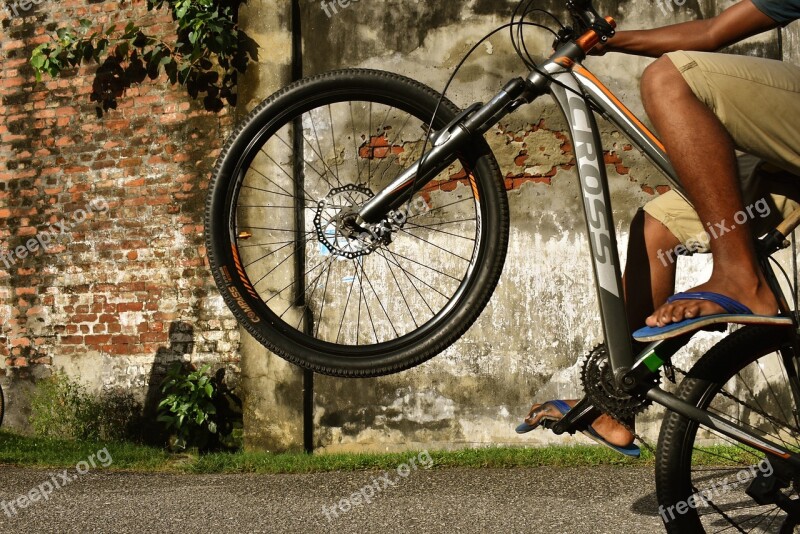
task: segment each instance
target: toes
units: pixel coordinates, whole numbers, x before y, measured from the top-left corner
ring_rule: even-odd
[[[525,423],[533,427],[537,427],[545,421],[558,421],[562,416],[560,411],[550,404],[546,403],[542,404],[537,404],[532,407],[528,415],[524,420]]]
[[[704,303],[691,300],[693,301],[678,301],[671,303],[665,304],[647,319],[647,325],[652,327],[656,326],[661,327],[686,320],[700,317],[706,315],[720,313]]]
[[[527,416],[524,420],[525,423],[533,425],[537,423],[537,419],[541,418],[542,414],[540,410],[541,410],[542,404],[536,404],[532,406],[532,407]]]

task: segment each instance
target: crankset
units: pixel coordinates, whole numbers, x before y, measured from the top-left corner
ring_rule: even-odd
[[[653,403],[645,397],[634,396],[620,388],[614,376],[606,346],[602,344],[591,351],[584,361],[581,373],[581,381],[586,395],[591,404],[603,412],[610,415],[621,422],[628,421],[644,411]]]

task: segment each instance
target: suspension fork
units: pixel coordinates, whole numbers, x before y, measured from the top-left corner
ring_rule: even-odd
[[[519,77],[509,82],[491,101],[484,105],[478,104],[471,106],[461,113],[447,126],[432,136],[431,143],[432,148],[416,162],[405,170],[390,184],[363,205],[358,212],[356,220],[358,224],[377,224],[391,211],[399,208],[421,190],[435,177],[455,161],[461,153],[468,151],[474,138],[486,133],[504,117],[515,110],[521,105],[532,101],[546,92],[546,87],[536,87],[528,80]]]

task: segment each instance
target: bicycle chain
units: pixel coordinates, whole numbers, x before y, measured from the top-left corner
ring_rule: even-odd
[[[629,425],[625,422],[625,418],[612,411],[606,411],[607,414],[632,434],[637,441],[655,457],[656,453],[655,447],[651,445]],[[718,392],[724,397],[739,403],[770,421],[776,423],[773,417],[756,408],[754,408],[743,402],[721,388]],[[673,383],[678,383],[674,373],[678,373],[683,378],[689,375],[686,371],[668,362],[665,368],[665,373]],[[734,521],[715,503],[709,500],[708,503],[718,514],[739,532],[746,532]],[[592,355],[599,349],[606,349],[602,345],[591,352],[584,365],[585,367],[590,361]],[[692,484],[692,492],[696,494],[701,492],[698,488]],[[644,407],[639,413],[643,413],[650,405]],[[789,424],[777,422],[784,425]]]
[[[613,381],[613,376],[609,374],[608,355],[607,348],[602,343],[589,353],[584,361],[581,376],[585,393],[589,396],[596,407],[611,417],[628,431],[650,452],[655,454],[655,448],[650,444],[625,421],[632,417],[645,412],[653,403],[629,396],[618,389]],[[779,421],[762,410],[743,402],[732,394],[721,388],[719,392],[722,396],[743,406],[767,420],[776,425],[785,426],[799,433],[800,429],[793,428],[786,421]],[[677,383],[676,373],[680,375],[681,379],[689,375],[686,371],[668,362],[665,368],[665,373],[671,382]]]
[[[593,405],[611,417],[628,431],[651,453],[655,455],[655,449],[638,434],[626,421],[644,412],[652,405],[652,401],[646,399],[633,397],[617,387],[608,359],[608,352],[605,345],[601,344],[591,351],[584,360],[581,375],[584,391],[591,401]]]
[[[800,428],[793,427],[786,421],[780,421],[760,409],[743,402],[739,399],[735,397],[730,393],[721,388],[718,392],[723,396],[741,405],[771,422],[774,425],[783,426],[791,430],[800,434]],[[688,373],[675,367],[675,369],[685,377]]]
[[[713,501],[709,499],[705,501],[730,525],[740,532],[745,532],[736,522],[732,520],[728,514]],[[675,376],[676,372],[685,378],[689,373],[669,362],[665,366],[665,374],[669,375],[669,379],[673,384],[677,384],[677,380]],[[615,417],[615,419],[633,434],[637,440],[641,443],[655,456],[655,449],[646,442],[623,422],[618,421]],[[722,394],[730,399],[739,401],[722,389],[719,390]],[[700,490],[692,483],[692,494],[699,494]],[[770,417],[761,412],[763,416]]]

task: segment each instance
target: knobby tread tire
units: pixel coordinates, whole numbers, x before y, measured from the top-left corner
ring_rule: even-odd
[[[214,279],[226,303],[236,318],[254,338],[271,351],[290,362],[322,374],[346,377],[371,377],[395,373],[416,366],[446,349],[470,328],[490,299],[501,274],[506,256],[509,231],[509,213],[507,197],[499,165],[483,137],[474,140],[469,154],[461,155],[461,161],[467,161],[476,179],[484,189],[480,204],[489,216],[481,215],[488,226],[479,230],[489,235],[482,237],[488,244],[473,269],[475,280],[456,308],[449,313],[442,325],[414,343],[378,354],[364,354],[366,346],[354,346],[352,354],[344,355],[326,353],[300,344],[269,324],[270,320],[265,317],[255,323],[249,319],[233,297],[221,272],[221,267],[234,268],[225,249],[230,246],[227,224],[221,212],[233,178],[230,172],[234,161],[242,157],[251,138],[282,114],[287,117],[287,104],[297,104],[322,92],[333,93],[338,90],[348,94],[355,89],[385,94],[406,101],[431,116],[440,96],[436,91],[411,79],[392,73],[362,69],[352,69],[326,73],[299,81],[279,91],[257,106],[236,128],[225,144],[216,163],[205,208],[205,240]],[[460,110],[451,101],[443,99],[437,115],[437,128],[447,124]],[[239,294],[246,297],[251,308],[257,309],[242,287],[236,287]]]
[[[748,326],[732,333],[709,350],[691,369],[676,391],[677,397],[703,409],[707,407],[724,384],[742,369],[765,355],[775,352],[791,341],[795,331],[791,328],[778,328],[767,326]],[[697,424],[669,410],[663,419],[658,442],[658,452],[656,460],[656,489],[659,505],[667,507],[686,500],[691,493],[687,493],[686,485],[691,480],[690,467]],[[695,510],[691,509],[687,513],[678,515],[664,524],[670,534],[692,534],[705,532]]]

